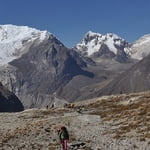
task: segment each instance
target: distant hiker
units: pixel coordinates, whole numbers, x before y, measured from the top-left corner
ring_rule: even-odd
[[[76,112],[80,113],[81,115],[82,113],[82,106],[78,106],[77,108],[76,106]]]
[[[123,91],[120,91],[120,94],[123,94]]]
[[[46,109],[48,109],[48,107],[50,106],[46,105]]]
[[[71,108],[75,108],[75,104],[73,103],[71,103],[70,106]]]
[[[54,108],[54,102],[51,106],[51,109]]]
[[[68,104],[66,103],[64,103],[63,106],[65,108],[67,108]]]
[[[59,131],[58,129],[58,133],[60,141],[62,146],[62,150],[67,150],[67,144],[69,139],[69,135],[67,130],[66,127],[62,126],[60,129]]]

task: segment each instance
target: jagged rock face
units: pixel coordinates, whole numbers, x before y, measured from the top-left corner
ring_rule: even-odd
[[[129,57],[128,53],[130,50],[129,44],[126,41],[115,34],[109,33],[105,35],[102,35],[98,33],[94,33],[90,31],[85,35],[85,36],[82,41],[78,44],[76,46],[76,51],[78,51],[83,56],[94,58],[96,57],[101,58],[107,58],[112,59],[112,58],[119,62],[123,63],[127,61],[128,61]]]
[[[16,77],[15,82],[11,85],[16,88],[13,89],[15,93],[19,93],[17,95],[22,99],[23,103],[27,107],[38,107],[42,105],[50,102],[51,96],[54,93],[59,89],[63,88],[63,86],[67,84],[74,76],[79,75],[83,75],[91,78],[95,75],[94,74],[87,71],[85,71],[80,67],[86,67],[86,63],[82,60],[76,52],[72,50],[69,50],[53,36],[50,36],[48,40],[46,40],[39,44],[38,40],[30,47],[29,52],[28,52],[24,54],[19,58],[9,63],[11,65],[15,67],[16,68],[15,77]]]
[[[0,52],[2,57],[0,59],[0,81],[5,85],[18,96],[21,100],[25,108],[36,107],[41,107],[53,103],[59,99],[55,97],[58,90],[60,91],[74,76],[81,75],[91,78],[95,75],[94,74],[83,70],[87,65],[80,57],[79,54],[72,49],[72,50],[67,49],[65,46],[50,33],[45,31],[41,31],[31,28],[25,26],[21,27],[12,25],[5,25],[0,27]]]
[[[1,83],[0,84],[0,112],[16,112],[23,111],[24,109],[23,105],[22,104],[18,98],[13,93],[9,91],[5,88],[3,87]]]

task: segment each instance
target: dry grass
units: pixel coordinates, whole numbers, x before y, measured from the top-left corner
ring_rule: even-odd
[[[17,115],[14,121],[18,119],[18,127],[14,127],[10,129],[5,129],[3,133],[1,128],[0,135],[1,140],[5,146],[5,144],[13,143],[14,146],[18,141],[23,142],[19,146],[20,149],[24,149],[24,144],[28,145],[30,149],[41,149],[41,146],[44,146],[45,143],[51,143],[46,147],[50,150],[60,149],[60,144],[57,140],[57,130],[59,125],[65,124],[66,126],[71,128],[73,124],[75,127],[74,131],[78,127],[78,123],[74,125],[71,121],[72,119],[76,119],[76,117],[84,115],[84,114],[99,115],[101,119],[96,122],[96,126],[95,130],[99,132],[99,125],[101,128],[99,133],[106,135],[105,137],[110,136],[120,140],[121,139],[136,137],[142,142],[146,142],[150,145],[150,94],[144,94],[139,96],[138,94],[133,94],[131,95],[115,96],[107,97],[106,99],[98,98],[94,101],[90,101],[89,103],[84,102],[83,107],[83,114],[78,114],[75,110],[66,108],[48,109],[35,109],[31,111],[30,110],[16,115]],[[70,142],[78,141],[81,136],[78,137],[72,130],[69,131],[70,137]],[[90,128],[91,124],[90,120],[88,123],[81,127],[81,131],[85,127]],[[92,143],[94,139],[84,139],[83,135],[84,142],[88,143]],[[65,117],[65,113],[70,112],[74,112],[76,113],[71,113],[66,116]],[[80,102],[77,106],[81,105]],[[58,120],[60,116],[61,120]],[[25,144],[23,143],[25,138]]]
[[[101,100],[95,103],[91,104],[86,107],[88,109],[90,108],[94,110],[94,109],[96,110],[89,113],[95,115],[100,115],[104,122],[112,122],[112,127],[107,131],[103,133],[105,134],[115,134],[114,138],[121,138],[127,135],[127,133],[129,133],[134,130],[139,137],[143,140],[146,138],[150,138],[150,94],[144,94],[137,100],[133,102],[132,101],[126,104],[120,104],[120,102],[129,100],[132,98],[140,96],[137,94],[132,94],[134,95],[120,96],[114,96],[113,98],[106,100]],[[115,126],[115,130],[113,129]]]
[[[10,130],[5,133],[3,133],[3,135],[1,139],[2,141],[2,143],[7,143],[10,139],[22,137],[20,136],[26,136],[30,135],[31,132],[35,130],[36,131],[35,134],[38,135],[40,134],[41,129],[44,125],[45,123],[46,125],[46,121],[36,121],[38,122],[26,123],[25,125],[18,127],[14,130]]]

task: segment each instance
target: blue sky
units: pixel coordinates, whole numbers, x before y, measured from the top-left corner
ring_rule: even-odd
[[[42,30],[47,30],[55,35],[62,42],[68,47],[72,47],[76,44],[83,38],[84,34],[90,30],[94,32],[98,32],[103,34],[108,33],[115,33],[122,37],[128,41],[133,42],[141,36],[146,34],[150,34],[150,0],[0,0],[0,24],[5,24],[24,25],[36,28]]]

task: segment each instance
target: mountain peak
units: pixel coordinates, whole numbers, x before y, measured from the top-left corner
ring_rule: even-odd
[[[33,28],[26,26],[18,26],[9,24],[7,25],[0,25],[0,65],[6,64],[17,57],[16,55],[19,53],[21,53],[23,51],[23,47],[25,43],[30,43],[36,40],[39,40],[39,43],[48,38],[48,37],[52,34],[46,31],[41,31],[34,28]]]
[[[89,31],[85,34],[84,38],[88,37],[86,36],[91,37],[96,37],[94,36],[98,37],[102,37],[100,38],[105,37],[108,39],[109,38],[117,39],[120,39],[125,40],[116,34],[114,33],[107,33],[103,35],[97,32]]]
[[[150,34],[146,34],[148,35],[145,35],[140,38],[132,44],[131,49],[132,49],[131,53],[131,57],[135,59],[142,60],[142,59],[150,54]]]
[[[100,35],[102,34],[91,31],[88,31],[85,35],[85,37],[88,36],[92,36],[90,37],[95,36],[102,36]]]
[[[85,35],[82,41],[76,45],[76,47],[77,51],[78,51],[82,54],[86,56],[91,56],[95,53],[100,51],[101,47],[103,44],[107,45],[107,46],[111,52],[112,52],[116,55],[118,51],[118,49],[124,51],[130,51],[126,49],[130,48],[128,47],[128,43],[122,38],[120,37],[116,34],[112,33],[108,33],[104,35],[90,31],[88,31]]]
[[[0,25],[0,42],[5,41],[7,42],[7,40],[16,40],[17,37],[18,39],[21,38],[21,39],[24,38],[31,38],[31,36],[34,37],[40,37],[41,41],[42,40],[46,37],[47,34],[51,34],[46,31],[47,30],[43,31],[37,30],[37,29],[26,26],[18,26],[10,24],[6,25]]]

